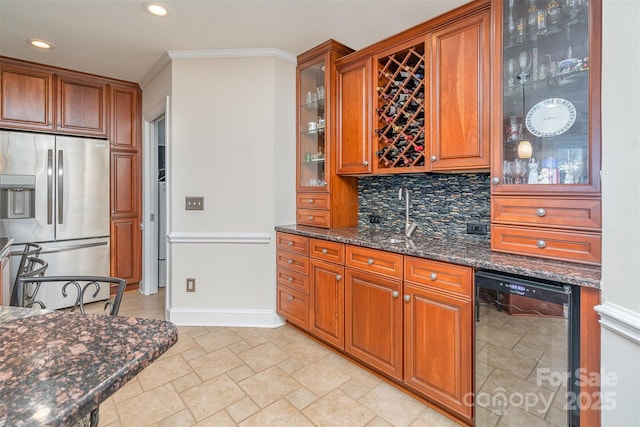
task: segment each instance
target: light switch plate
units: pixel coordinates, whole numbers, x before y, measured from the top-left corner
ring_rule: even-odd
[[[188,210],[204,210],[204,197],[187,196],[185,199],[185,209]]]

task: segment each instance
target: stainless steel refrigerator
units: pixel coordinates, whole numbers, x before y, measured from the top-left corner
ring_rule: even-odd
[[[35,242],[44,246],[41,255],[49,264],[46,275],[60,275],[71,274],[108,276],[110,268],[109,227],[110,174],[109,163],[109,142],[104,140],[10,131],[0,131],[0,236],[13,237],[11,268],[11,281],[3,287],[3,301],[9,301],[18,262],[24,243]],[[54,287],[42,287],[38,295],[49,309],[72,306],[75,296],[70,295],[64,299],[60,288]],[[108,299],[108,290],[104,289],[94,300]]]

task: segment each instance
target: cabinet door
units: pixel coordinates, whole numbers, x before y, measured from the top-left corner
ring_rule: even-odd
[[[420,392],[464,418],[470,420],[472,416],[472,374],[473,370],[472,335],[473,322],[472,317],[472,300],[441,293],[426,287],[405,284],[404,291],[404,347],[405,383]]]
[[[490,43],[490,15],[488,11],[464,19],[454,24],[448,25],[430,35],[431,81],[430,110],[424,115],[431,118],[430,134],[426,139],[430,140],[431,170],[447,170],[488,169],[490,165],[490,127],[489,123],[490,113],[489,99],[490,89],[489,59]]]
[[[138,283],[141,279],[141,240],[140,219],[136,217],[111,220],[111,276],[122,278],[127,280],[127,284]]]
[[[110,134],[109,138],[112,146],[124,149],[139,150],[140,139],[140,125],[141,119],[139,111],[140,107],[140,92],[137,87],[120,85],[110,85],[110,105],[111,111]]]
[[[57,76],[56,82],[57,92],[57,104],[56,129],[64,133],[88,136],[107,137],[107,87],[105,82],[99,79],[83,78],[72,75],[61,74]]]
[[[398,380],[402,380],[402,302],[400,297],[401,285],[400,281],[383,278],[379,276],[347,268],[345,272],[346,277],[345,286],[345,350],[353,356],[374,368]]]
[[[10,128],[16,128],[32,130],[53,130],[53,111],[52,107],[53,89],[53,75],[46,72],[10,66],[3,63],[0,67],[0,126]]]
[[[318,337],[342,349],[344,348],[344,267],[339,265],[315,260],[311,260],[311,305],[309,330]]]
[[[337,83],[338,91],[336,128],[337,132],[337,174],[367,174],[372,172],[371,126],[370,122],[371,112],[371,58],[366,59],[350,64],[339,66]]]
[[[138,165],[138,154],[129,152],[120,152],[112,150],[111,155],[111,217],[138,216],[139,194]]]

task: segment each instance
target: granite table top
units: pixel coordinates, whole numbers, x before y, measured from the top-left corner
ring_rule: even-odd
[[[407,255],[499,272],[515,274],[535,278],[600,289],[601,267],[502,253],[491,251],[489,242],[472,237],[452,237],[423,235],[404,240],[400,243],[390,243],[391,238],[404,238],[403,234],[362,226],[328,229],[297,225],[284,225],[274,227],[277,231],[382,250]]]
[[[72,425],[90,412],[175,343],[178,338],[177,327],[168,321],[96,314],[85,314],[0,306],[0,426],[29,426],[40,425],[63,426]]]

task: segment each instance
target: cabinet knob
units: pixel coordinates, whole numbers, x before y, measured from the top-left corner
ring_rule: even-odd
[[[366,166],[368,166],[369,162],[365,160],[364,162],[363,160],[363,165]]]
[[[405,302],[409,302],[411,297],[409,296],[411,295],[405,294],[403,298]]]
[[[314,216],[310,216],[307,218],[311,221],[315,220],[314,219]]]
[[[288,246],[292,246],[293,244],[293,242],[292,241],[288,241],[287,244]]]
[[[541,239],[542,240],[538,240],[536,244],[537,244],[537,247],[542,249],[546,247],[546,241]]]
[[[308,203],[311,204],[315,203],[314,202],[314,199],[308,199]]]
[[[368,259],[367,263],[368,265],[372,265],[374,262],[374,260],[370,258],[371,259]]]
[[[536,212],[537,216],[542,217],[544,217],[546,214],[546,210],[542,208],[538,208]]]
[[[394,298],[398,298],[399,294],[399,292],[397,291],[393,291],[392,293],[392,297]]]
[[[292,259],[288,259],[287,262],[287,263],[291,265],[292,263],[293,265],[293,260]]]
[[[493,177],[492,179],[492,183],[495,185],[499,184],[500,182],[500,178],[498,177]]]
[[[295,279],[292,277],[288,277],[288,281],[291,282]]]
[[[291,301],[295,298],[294,297],[290,295],[291,296],[288,296],[287,300],[290,301]]]
[[[431,273],[430,275],[430,279],[432,280],[436,280],[438,276],[437,275],[436,273]]]
[[[430,159],[432,160],[430,161],[436,161],[437,159],[438,158],[434,155],[432,155]]]
[[[327,254],[328,250],[325,248],[323,248],[321,252],[323,253],[321,254]]]
[[[337,276],[336,274],[336,281],[340,281],[342,279],[342,275],[338,274]]]

